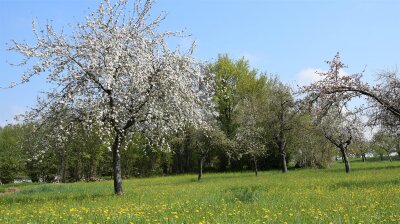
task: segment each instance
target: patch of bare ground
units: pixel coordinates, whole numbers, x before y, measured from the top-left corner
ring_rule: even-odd
[[[12,194],[20,191],[19,190],[18,188],[7,188],[5,192],[1,193],[0,192],[0,196],[2,196]]]

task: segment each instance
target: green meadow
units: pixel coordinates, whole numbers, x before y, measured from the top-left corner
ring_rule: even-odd
[[[112,181],[106,181],[88,183],[4,185],[0,187],[0,192],[12,187],[17,187],[19,192],[0,196],[0,223],[400,223],[400,161],[388,162],[364,162],[352,161],[352,172],[346,175],[342,162],[329,169],[312,169],[290,170],[286,175],[278,171],[267,171],[259,173],[258,178],[252,172],[213,174],[206,173],[202,182],[197,182],[195,175],[185,175],[124,180],[124,196],[114,196]]]

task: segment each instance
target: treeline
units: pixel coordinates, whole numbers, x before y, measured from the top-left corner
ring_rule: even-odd
[[[124,178],[187,173],[198,173],[201,180],[203,170],[209,172],[220,172],[254,170],[257,175],[257,170],[280,169],[285,173],[289,164],[298,167],[329,167],[339,156],[337,149],[327,139],[320,127],[315,124],[315,114],[310,110],[304,110],[297,104],[292,89],[280,81],[278,77],[270,76],[251,68],[248,61],[244,59],[234,60],[222,54],[215,63],[209,64],[206,70],[214,76],[215,90],[212,97],[216,112],[214,118],[209,120],[209,129],[197,129],[189,124],[175,133],[161,138],[159,143],[141,133],[134,133],[121,153],[122,161],[122,174]],[[28,177],[33,181],[52,181],[69,182],[86,180],[86,182],[113,175],[111,150],[104,143],[104,134],[92,127],[88,129],[77,120],[65,120],[64,129],[59,129],[64,121],[60,120],[58,125],[29,123],[0,127],[0,182],[7,183],[19,178]],[[355,139],[350,149],[349,155],[366,157],[371,154],[391,158],[391,153],[400,151],[400,137],[381,130],[370,142],[360,137]],[[59,134],[51,135],[54,131]]]

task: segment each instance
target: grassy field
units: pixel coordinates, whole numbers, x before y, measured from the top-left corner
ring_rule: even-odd
[[[203,182],[197,182],[194,175],[124,180],[124,196],[113,196],[112,181],[89,183],[19,185],[20,191],[13,194],[0,196],[0,223],[194,223],[400,223],[400,161],[391,162],[352,163],[352,171],[349,175],[344,172],[343,164],[337,164],[331,169],[314,169],[292,170],[285,175],[277,171],[261,172],[257,178],[251,173],[205,174]]]

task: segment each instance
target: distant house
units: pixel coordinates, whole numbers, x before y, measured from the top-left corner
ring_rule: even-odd
[[[32,180],[26,177],[16,177],[13,182],[14,183],[16,184],[21,183],[31,183],[32,181]]]

